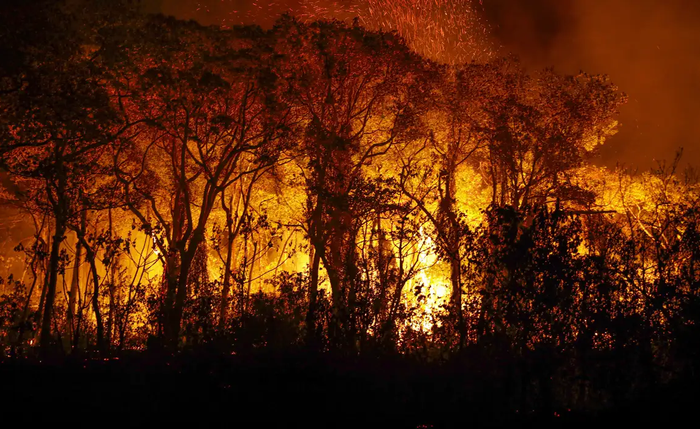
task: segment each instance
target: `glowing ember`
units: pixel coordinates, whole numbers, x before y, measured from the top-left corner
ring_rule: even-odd
[[[488,24],[482,17],[482,2],[475,0],[351,0],[347,1],[313,0],[302,0],[294,3],[257,1],[244,10],[236,9],[234,0],[225,0],[214,9],[209,7],[207,3],[200,4],[197,9],[206,13],[208,18],[219,22],[224,26],[242,25],[252,23],[271,23],[283,13],[289,13],[307,22],[322,19],[338,19],[351,23],[355,18],[363,26],[372,30],[397,31],[418,52],[434,60],[449,63],[461,63],[473,60],[486,60],[494,56],[494,51],[490,37]]]

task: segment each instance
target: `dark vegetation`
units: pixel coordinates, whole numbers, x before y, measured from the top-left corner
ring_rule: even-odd
[[[410,50],[400,37],[338,22],[303,23],[285,16],[270,31],[248,26],[225,30],[139,13],[128,2],[12,1],[0,14],[0,162],[5,207],[33,222],[32,239],[11,244],[21,269],[2,278],[0,324],[2,407],[30,421],[90,418],[127,424],[231,421],[327,427],[448,427],[535,424],[661,423],[692,414],[700,349],[700,203],[695,175],[676,172],[675,163],[638,176],[594,169],[591,159],[597,147],[614,131],[616,110],[626,99],[604,76],[561,76],[549,69],[530,76],[512,59],[449,67],[426,60]],[[428,236],[450,294],[427,325],[412,323],[428,303],[431,285],[414,281],[421,270],[416,255]],[[291,196],[299,210],[274,211],[260,195]],[[309,256],[304,270],[286,270],[283,261],[297,252]],[[466,208],[483,192],[488,196],[480,211]],[[482,185],[466,189],[463,178],[471,173]],[[260,273],[263,257],[274,268]]]

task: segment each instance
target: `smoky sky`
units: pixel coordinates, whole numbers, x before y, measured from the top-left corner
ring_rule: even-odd
[[[503,54],[515,53],[529,69],[553,67],[559,72],[571,74],[583,71],[592,74],[606,74],[630,98],[620,113],[620,131],[602,149],[602,161],[610,166],[619,163],[644,169],[655,164],[655,160],[671,160],[678,149],[684,147],[684,162],[700,167],[700,2],[693,0],[482,0],[484,16],[494,41]],[[198,18],[216,15],[219,8],[234,4],[242,11],[253,10],[255,1],[243,0],[212,0],[199,2],[192,0],[148,0],[152,8],[184,18]],[[205,15],[196,11],[198,3],[211,11]],[[276,1],[277,4],[298,3],[299,0]]]
[[[700,3],[692,0],[484,0],[485,13],[492,26],[492,33],[505,49],[518,55],[527,66],[535,68],[551,66],[564,73],[575,73],[582,70],[591,73],[608,75],[629,97],[628,103],[621,108],[620,121],[622,125],[619,134],[611,139],[603,151],[603,157],[607,164],[618,162],[643,168],[653,165],[654,160],[671,160],[678,148],[684,147],[684,160],[696,166],[700,165],[700,25]]]

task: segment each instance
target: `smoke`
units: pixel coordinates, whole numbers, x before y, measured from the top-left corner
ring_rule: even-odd
[[[502,54],[516,53],[529,68],[553,67],[562,73],[577,73],[583,71],[593,74],[607,74],[629,97],[629,103],[621,109],[621,130],[605,146],[602,152],[603,162],[609,165],[620,163],[645,169],[654,164],[654,160],[672,160],[677,150],[684,147],[684,162],[700,166],[700,34],[700,2],[686,0],[481,0],[485,24],[493,38],[492,46],[502,46]],[[289,9],[300,10],[310,6],[326,8],[322,12],[327,15],[351,13],[359,2],[355,0],[148,0],[160,4],[161,11],[178,17],[195,19],[206,24],[220,23],[226,19],[233,24],[254,22],[269,26],[277,14]]]
[[[458,63],[489,59],[493,56],[494,50],[489,40],[488,25],[480,12],[482,6],[479,0],[271,0],[221,0],[217,1],[209,0],[150,0],[161,1],[162,10],[167,14],[195,19],[201,23],[228,26],[253,23],[269,28],[283,13],[288,12],[307,22],[322,19],[338,19],[350,22],[357,18],[360,24],[372,30],[397,31],[415,51],[431,59],[446,63]]]
[[[620,132],[610,140],[603,151],[603,160],[608,164],[622,163],[643,168],[654,165],[654,160],[672,160],[678,148],[684,147],[684,162],[700,166],[700,37],[700,3],[690,0],[484,0],[485,13],[495,36],[506,50],[519,55],[526,66],[534,68],[553,66],[560,72],[575,73],[581,70],[596,74],[607,74],[629,97],[629,103],[621,109],[620,121],[622,125]]]

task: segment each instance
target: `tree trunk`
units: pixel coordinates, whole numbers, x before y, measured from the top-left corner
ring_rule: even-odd
[[[341,280],[338,272],[334,266],[328,262],[328,258],[322,256],[322,261],[326,270],[331,287],[331,315],[329,323],[328,335],[332,347],[337,347],[340,345],[342,336],[342,321],[344,318],[343,294],[341,288]],[[315,252],[319,252],[317,248]]]
[[[100,287],[99,276],[96,263],[96,253],[87,241],[83,229],[78,233],[78,237],[82,245],[86,252],[86,258],[89,264],[93,282],[92,305],[94,313],[95,313],[96,325],[97,347],[100,353],[106,353],[107,350],[104,339],[104,325],[99,304],[99,299]]]
[[[34,321],[38,324],[40,320],[43,322],[43,316],[49,280],[49,271],[48,266],[46,268],[45,266],[44,281],[42,282],[42,286],[40,298],[39,305],[37,309],[37,313]]]
[[[306,314],[307,345],[313,349],[316,349],[318,345],[317,331],[316,331],[318,290],[320,262],[320,254],[312,247],[312,264],[310,268],[309,298],[307,316]]]
[[[65,228],[65,222],[60,215],[55,218],[55,230],[50,253],[48,280],[46,291],[40,341],[41,352],[45,355],[49,353],[51,344],[51,322],[56,291],[58,277],[60,245],[64,238]]]
[[[37,236],[34,246],[34,253],[30,265],[32,273],[32,281],[20,318],[18,328],[18,333],[15,345],[15,347],[20,347],[22,343],[26,325],[29,313],[29,309],[36,285],[38,282],[38,277],[39,273],[36,266],[37,260],[37,252],[41,237]]]
[[[69,292],[69,300],[66,314],[64,343],[65,349],[71,351],[74,333],[74,321],[76,298],[80,282],[80,267],[82,256],[82,243],[78,237],[81,233],[84,236],[86,228],[87,216],[86,211],[83,211],[81,218],[80,232],[76,232],[76,247],[73,274],[70,291]]]
[[[99,277],[96,265],[95,257],[95,253],[84,240],[83,244],[86,249],[86,256],[90,265],[93,281],[92,307],[95,314],[96,324],[97,347],[100,353],[106,353],[107,349],[104,339],[104,327],[99,302]]]
[[[247,279],[247,287],[245,299],[245,310],[247,314],[250,306],[250,301],[252,282],[253,281],[254,267],[257,258],[258,242],[254,240],[253,245],[253,254],[251,260],[249,273]]]
[[[377,266],[379,273],[379,296],[377,299],[375,314],[378,321],[387,320],[387,307],[391,307],[391,302],[389,296],[392,284],[398,287],[398,282],[394,275],[395,259],[390,241],[387,239],[386,234],[382,228],[380,213],[377,213],[375,221],[375,229],[377,233]]]
[[[223,283],[220,307],[219,329],[222,333],[226,326],[231,283],[231,269],[233,246],[232,219],[227,219],[228,238],[227,245],[227,254],[224,270],[224,279]]]
[[[114,279],[112,276],[112,281],[107,283],[109,295],[109,305],[108,314],[107,329],[105,341],[107,351],[112,348],[113,342],[113,332],[115,324],[116,312],[116,303],[115,290]]]
[[[459,345],[459,350],[464,346],[466,334],[465,324],[462,307],[461,261],[457,258],[452,257],[450,261],[450,266],[452,290],[451,301],[456,313],[460,340]]]
[[[163,346],[169,347],[168,343],[173,336],[171,332],[172,322],[175,297],[178,285],[180,269],[181,269],[179,257],[173,251],[167,256],[165,265],[166,275],[166,291],[162,309],[162,324]]]
[[[109,302],[109,311],[106,342],[109,349],[111,349],[113,345],[113,333],[114,329],[119,329],[119,321],[114,320],[117,317],[116,304],[117,297],[115,297],[116,291],[116,275],[119,253],[116,253],[113,260],[110,260],[110,265],[104,269],[109,270],[109,274],[105,273],[106,277],[108,274],[110,279],[108,283],[110,301]],[[108,220],[109,234],[110,238],[114,238],[113,227],[112,209],[108,208]],[[119,349],[121,350],[121,339],[120,341]]]
[[[238,214],[240,204],[243,196],[242,192],[235,192],[235,205],[233,196],[231,196],[227,205],[224,191],[221,195],[221,205],[226,215],[227,239],[227,255],[225,265],[224,282],[220,307],[219,331],[223,331],[225,329],[228,317],[229,301],[231,290],[231,283],[233,255],[234,244],[240,228],[242,219],[246,212],[252,187],[252,181],[247,195],[244,199],[242,212],[240,216]],[[236,217],[236,226],[234,229],[234,212]]]
[[[463,348],[466,335],[466,330],[462,308],[462,299],[460,235],[461,231],[460,224],[455,206],[456,200],[456,170],[454,159],[449,159],[445,168],[445,187],[444,194],[440,203],[440,207],[444,221],[443,225],[445,238],[450,265],[450,276],[452,289],[451,300],[452,307],[456,313],[459,335],[459,350]]]
[[[74,330],[73,347],[74,349],[78,349],[83,319],[84,312],[84,308],[81,302],[80,297],[78,300],[78,308],[75,326]],[[86,292],[87,294],[87,287]]]
[[[203,233],[200,231],[195,231],[191,240],[187,251],[181,254],[180,267],[174,304],[171,311],[171,317],[166,322],[166,347],[171,351],[176,351],[178,347],[179,336],[185,300],[187,296],[187,288],[189,272],[197,249],[203,240]]]
[[[310,258],[311,262],[310,273],[309,296],[308,309],[306,317],[307,339],[307,345],[313,349],[319,346],[317,332],[317,308],[320,264],[323,248],[323,244],[320,239],[322,216],[322,210],[321,203],[317,197],[309,224],[309,233],[311,253]]]

